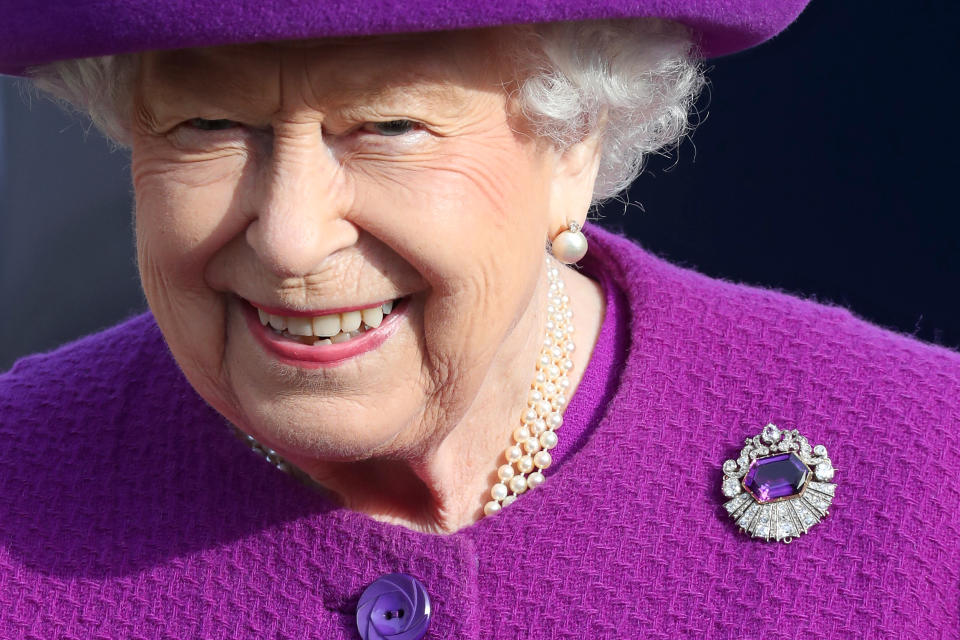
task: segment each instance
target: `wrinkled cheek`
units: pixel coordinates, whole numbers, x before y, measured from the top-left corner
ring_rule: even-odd
[[[149,245],[151,256],[169,277],[198,288],[202,279],[204,266],[224,242],[219,236],[224,215],[206,194],[194,194],[189,191],[158,184],[143,187],[137,191],[136,226],[138,245]]]
[[[452,405],[462,399],[470,402],[517,318],[522,310],[508,278],[500,276],[499,268],[489,256],[473,253],[469,263],[458,273],[459,277],[448,281],[435,288],[424,309],[424,328],[426,349],[434,387]],[[527,274],[515,271],[511,275],[523,281]]]
[[[135,218],[138,267],[145,297],[171,351],[187,378],[202,396],[213,404],[221,404],[229,394],[222,364],[226,342],[226,307],[224,295],[210,289],[204,281],[203,270],[213,252],[202,229],[183,215],[182,202],[170,197],[169,191],[142,184],[136,195],[137,206]]]
[[[205,398],[212,393],[221,393],[215,388],[221,386],[223,356],[226,342],[226,304],[223,296],[203,287],[194,286],[194,282],[182,280],[177,268],[158,258],[151,236],[138,234],[138,260],[141,281],[148,304],[174,357],[188,378]]]

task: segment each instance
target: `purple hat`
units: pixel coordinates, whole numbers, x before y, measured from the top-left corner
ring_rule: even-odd
[[[657,17],[679,21],[693,30],[706,57],[721,56],[751,47],[776,35],[795,19],[809,0],[226,0],[0,0],[0,73],[22,75],[27,67],[59,60],[149,50],[237,44],[260,41],[446,30],[525,23],[639,17]]]

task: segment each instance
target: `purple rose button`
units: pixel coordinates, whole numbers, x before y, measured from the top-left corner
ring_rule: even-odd
[[[367,587],[359,599],[356,617],[359,632],[363,640],[420,640],[425,636],[431,620],[432,611],[429,596],[421,582],[412,576],[400,573],[392,573],[380,577]]]

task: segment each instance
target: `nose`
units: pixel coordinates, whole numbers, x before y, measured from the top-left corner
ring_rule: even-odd
[[[338,162],[324,142],[320,123],[305,121],[275,125],[269,158],[260,168],[255,189],[254,218],[246,229],[246,240],[267,268],[281,278],[304,277],[319,271],[324,260],[333,253],[357,242],[357,228],[345,218],[351,203],[344,174]]]

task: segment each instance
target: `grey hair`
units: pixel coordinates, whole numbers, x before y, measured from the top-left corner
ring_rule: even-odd
[[[132,112],[134,84],[138,67],[138,56],[133,54],[66,60],[31,68],[28,73],[36,88],[46,93],[68,110],[75,110],[87,115],[98,129],[108,138],[120,146],[127,147],[130,143],[129,116]]]
[[[705,81],[699,57],[685,26],[657,19],[636,19],[554,23],[517,28],[519,36],[513,56],[521,78],[515,94],[521,112],[538,136],[562,150],[592,135],[599,135],[601,154],[593,198],[595,203],[620,193],[638,176],[648,155],[674,146],[690,131],[689,113]],[[66,106],[87,114],[98,129],[120,146],[129,146],[134,83],[138,67],[137,53],[56,62],[29,70],[35,86]]]
[[[526,74],[519,90],[519,101],[524,114],[539,136],[552,141],[559,148],[565,148],[593,134],[600,135],[600,167],[593,195],[594,202],[611,197],[625,189],[640,173],[648,155],[677,144],[690,128],[688,115],[705,82],[701,66],[687,30],[679,24],[661,20],[640,19],[555,23],[535,26],[535,33],[543,58],[541,65]]]

